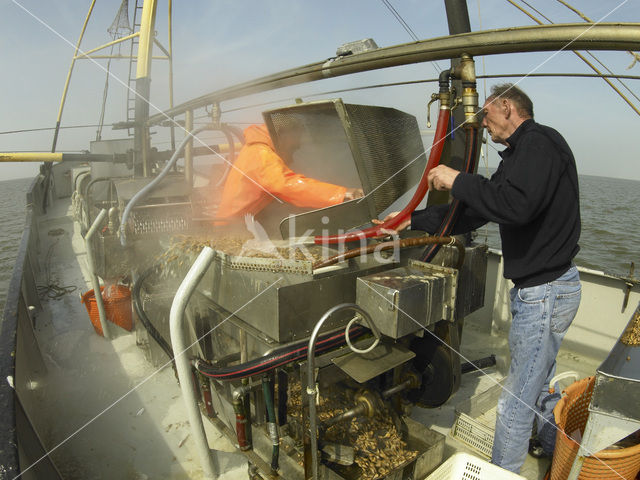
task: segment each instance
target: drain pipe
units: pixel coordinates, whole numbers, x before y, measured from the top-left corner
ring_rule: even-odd
[[[348,310],[352,310],[358,313],[365,321],[375,334],[377,331],[368,313],[361,308],[357,304],[349,303],[343,303],[335,306],[326,311],[316,324],[309,340],[308,348],[307,369],[307,383],[306,392],[308,396],[309,412],[309,424],[311,445],[310,445],[312,461],[312,478],[315,480],[319,479],[318,472],[318,448],[317,427],[316,400],[317,390],[314,376],[315,364],[315,344],[320,330],[325,321],[338,312]],[[376,337],[377,342],[379,339],[379,333]]]
[[[181,391],[186,407],[191,430],[201,462],[205,478],[214,479],[216,475],[210,450],[208,444],[197,399],[195,393],[196,389],[191,372],[191,368],[187,353],[189,345],[185,337],[182,324],[184,315],[188,302],[196,287],[206,272],[215,255],[215,251],[208,247],[204,247],[185,277],[175,295],[170,312],[170,334]]]
[[[100,323],[104,338],[110,339],[107,323],[107,318],[103,300],[102,294],[98,277],[96,273],[94,258],[94,254],[91,242],[92,237],[98,230],[100,226],[104,221],[107,216],[107,209],[102,209],[90,227],[84,238],[88,265],[91,277],[91,280],[98,309]]]

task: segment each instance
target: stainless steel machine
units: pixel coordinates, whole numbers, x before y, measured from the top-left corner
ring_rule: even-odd
[[[276,207],[257,217],[267,231],[280,231],[284,240],[271,240],[267,253],[227,247],[236,241],[223,229],[199,222],[192,189],[181,177],[168,175],[125,215],[115,216],[96,241],[101,276],[113,277],[133,271],[138,343],[149,352],[149,359],[159,366],[175,356],[178,374],[190,371],[198,388],[185,393],[197,406],[192,423],[203,417],[227,434],[248,459],[252,477],[316,478],[422,478],[441,462],[444,438],[407,418],[411,405],[439,406],[457,390],[461,373],[457,354],[464,316],[483,305],[486,266],[486,246],[443,246],[432,263],[420,261],[424,247],[409,242],[387,251],[373,251],[321,268],[318,260],[340,253],[344,246],[311,245],[299,236],[345,232],[370,222],[417,182],[427,162],[415,117],[391,108],[344,104],[336,100],[300,104],[263,114],[276,148],[284,125],[295,121],[302,133],[300,147],[289,161],[298,173],[365,190],[365,198],[309,212]],[[110,207],[120,213],[148,183],[148,179],[115,181]],[[175,306],[184,286],[177,283],[196,274],[186,273],[204,246],[208,259],[181,310]],[[185,351],[178,351],[173,335],[184,335]],[[388,238],[362,242],[370,247],[384,244]],[[313,390],[315,400],[310,404],[307,394]],[[126,246],[121,246],[122,232],[126,232]]]

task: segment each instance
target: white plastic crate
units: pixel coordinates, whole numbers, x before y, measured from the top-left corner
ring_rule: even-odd
[[[477,457],[463,452],[460,452],[455,454],[428,476],[426,480],[515,480],[522,479],[526,480],[525,477],[519,475],[501,468]]]
[[[470,398],[458,404],[455,409],[456,418],[451,430],[451,436],[487,458],[491,458],[494,438],[496,415],[496,405],[502,389],[502,384],[495,384],[485,391]]]
[[[464,413],[456,412],[456,420],[451,431],[451,436],[461,441],[474,450],[488,458],[491,458],[495,431],[493,427],[488,426],[469,416]],[[495,407],[487,412],[487,416],[493,416],[495,424]]]

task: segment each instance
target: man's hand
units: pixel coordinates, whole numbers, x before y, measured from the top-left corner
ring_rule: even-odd
[[[361,198],[364,196],[364,191],[360,188],[348,188],[345,193],[343,202],[344,201],[348,201],[356,199]]]
[[[399,231],[401,231],[405,229],[411,225],[411,221],[410,217],[403,221],[394,229],[383,229],[384,233],[393,235],[397,235]],[[376,219],[372,219],[372,224],[380,225],[388,221],[397,216],[401,212],[397,211],[389,214],[382,220]]]
[[[429,188],[432,190],[447,191],[451,190],[453,183],[460,172],[444,165],[439,165],[429,170],[428,178]]]

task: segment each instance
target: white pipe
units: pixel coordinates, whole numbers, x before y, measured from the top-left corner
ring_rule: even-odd
[[[95,271],[94,254],[91,242],[92,236],[97,232],[107,215],[107,209],[102,209],[90,227],[84,238],[88,265],[91,276],[91,280],[98,309],[100,323],[104,338],[111,339],[108,330],[106,313],[102,296],[99,280]]]
[[[195,391],[190,364],[187,354],[189,346],[185,338],[182,321],[189,300],[196,287],[206,272],[215,255],[215,251],[208,247],[204,247],[185,277],[175,295],[170,312],[170,336],[175,358],[174,358],[183,398],[185,402],[191,430],[201,462],[203,471],[206,478],[212,479],[216,478],[215,471],[202,420]]]
[[[325,321],[335,313],[346,310],[352,310],[360,314],[372,331],[377,339],[373,342],[376,346],[380,336],[378,330],[373,323],[369,314],[356,304],[350,303],[344,303],[335,306],[326,311],[316,324],[309,339],[307,359],[307,383],[306,392],[308,396],[310,434],[312,469],[312,476],[313,480],[320,478],[318,468],[318,441],[316,423],[317,425],[316,401],[317,391],[314,372],[315,368],[315,344],[321,328]],[[346,327],[350,328],[351,323]],[[348,331],[346,334],[348,339]]]

